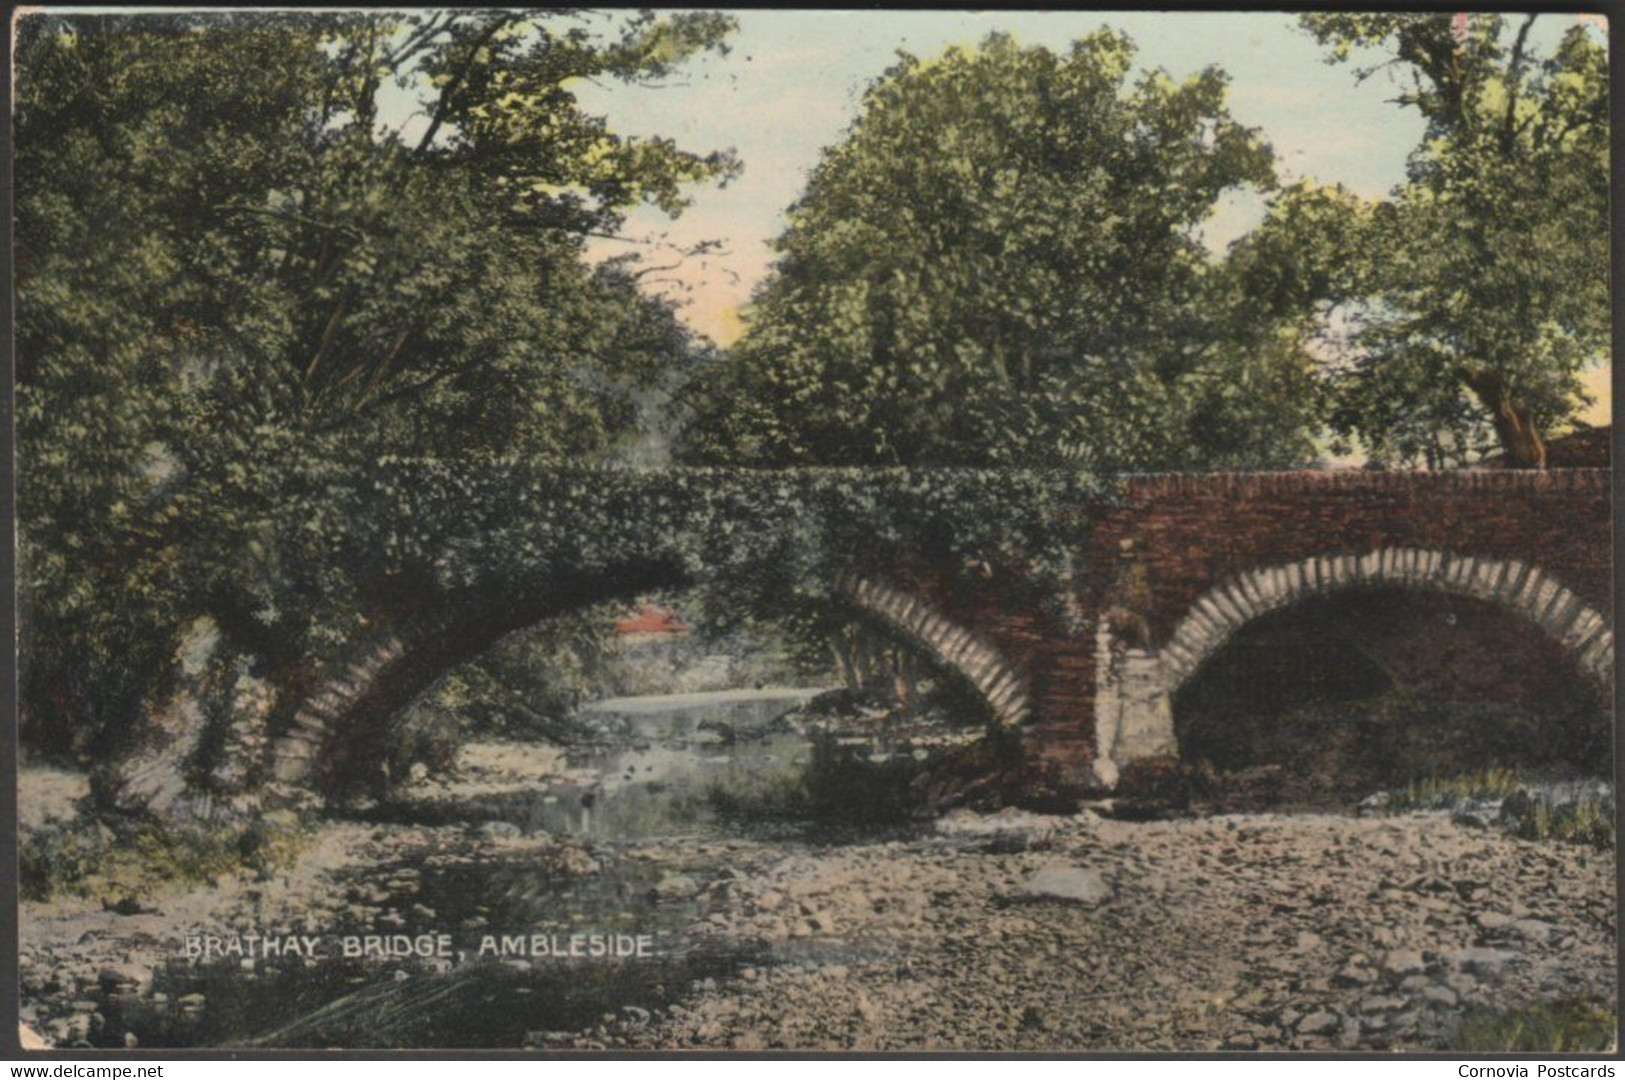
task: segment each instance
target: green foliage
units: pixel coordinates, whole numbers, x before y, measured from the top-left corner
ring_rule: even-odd
[[[723,363],[706,371],[683,449],[692,460],[765,464],[1043,466],[1141,469],[1299,464],[1312,454],[1305,435],[1315,407],[1310,360],[1299,344],[1302,312],[1284,303],[1267,312],[1246,300],[1239,269],[1211,261],[1198,233],[1223,194],[1239,187],[1267,188],[1274,183],[1271,149],[1225,109],[1226,77],[1212,68],[1179,83],[1158,72],[1130,78],[1134,49],[1127,37],[1102,30],[1060,54],[990,35],[977,49],[955,48],[928,62],[905,55],[866,91],[862,114],[841,143],[825,152],[780,239],[774,275],[755,298],[747,334]]]
[[[737,589],[739,604],[713,599],[713,623],[726,631],[730,610],[740,617],[802,602],[825,603],[840,571],[891,573],[913,560],[990,568],[1056,583],[1071,575],[1085,500],[1109,498],[1114,487],[1071,470],[1039,471],[867,468],[774,470],[683,468],[653,472],[504,460],[469,464],[417,459],[386,459],[365,476],[331,484],[324,494],[349,564],[368,567],[376,578],[449,598],[491,591],[513,596],[575,576],[608,573],[630,566],[664,565],[673,583],[704,577],[718,590]]]
[[[1529,783],[1528,778],[1518,771],[1502,768],[1489,769],[1451,777],[1430,777],[1410,782],[1403,792],[1391,793],[1386,807],[1393,811],[1450,809],[1466,804],[1504,799],[1515,792],[1522,791]]]
[[[1467,1053],[1519,1053],[1542,1054],[1575,1053],[1603,1053],[1615,1049],[1617,1015],[1613,1008],[1587,998],[1549,1003],[1537,1003],[1519,1008],[1471,1014],[1464,1018],[1450,1049]]]
[[[669,310],[642,297],[625,262],[590,272],[579,259],[587,234],[615,231],[626,208],[643,201],[678,212],[686,184],[734,175],[731,155],[689,153],[666,139],[626,139],[580,108],[569,86],[586,77],[657,83],[695,52],[721,48],[731,20],[707,14],[613,16],[473,11],[426,14],[22,16],[16,52],[17,401],[23,616],[23,731],[30,744],[62,754],[98,755],[136,714],[176,646],[176,630],[201,612],[215,616],[234,644],[274,666],[315,654],[347,636],[384,589],[390,555],[372,544],[461,511],[448,503],[393,504],[413,516],[355,526],[356,494],[391,453],[435,454],[472,466],[495,455],[602,460],[633,436],[638,391],[699,355]],[[416,97],[420,118],[395,131],[379,121],[386,93]]]
[[[274,812],[250,820],[234,819],[215,824],[203,822],[163,827],[145,822],[118,833],[86,817],[48,825],[25,836],[18,850],[18,892],[24,900],[44,901],[61,895],[88,898],[110,906],[139,902],[175,885],[195,885],[242,873],[263,877],[290,863],[305,845],[308,836],[300,820],[285,812]]]
[[[1512,796],[1503,804],[1501,823],[1512,835],[1531,840],[1553,840],[1612,850],[1616,843],[1616,808],[1613,795],[1588,792],[1576,798],[1557,802],[1539,796],[1518,798]]]
[[[421,767],[429,776],[444,776],[453,770],[459,752],[466,738],[465,723],[460,715],[436,699],[420,700],[391,718],[384,736],[375,743],[375,751],[384,776],[396,784],[405,784],[412,776],[414,767]]]
[[[1584,400],[1577,374],[1609,360],[1609,189],[1608,64],[1605,46],[1581,26],[1572,27],[1549,54],[1540,54],[1530,36],[1536,16],[1473,15],[1464,38],[1457,40],[1449,13],[1432,14],[1316,14],[1300,16],[1303,26],[1330,49],[1332,61],[1377,56],[1357,77],[1392,69],[1403,87],[1396,101],[1427,119],[1426,137],[1409,158],[1409,180],[1387,201],[1366,209],[1365,238],[1350,250],[1353,273],[1344,287],[1353,350],[1340,375],[1334,425],[1345,437],[1357,437],[1376,459],[1445,465],[1472,459],[1497,443],[1514,466],[1543,464],[1545,434],[1567,423]]]
[[[1532,781],[1528,776],[1513,769],[1493,768],[1456,776],[1430,777],[1410,783],[1404,790],[1390,793],[1382,808],[1390,814],[1419,810],[1449,810],[1499,802],[1497,825],[1511,835],[1528,840],[1581,844],[1611,850],[1616,842],[1616,806],[1612,788],[1589,788],[1565,793]]]
[[[588,733],[575,717],[579,705],[599,693],[617,677],[619,654],[609,631],[612,617],[602,606],[550,620],[531,632],[503,642],[476,661],[454,671],[427,695],[429,708],[442,715],[458,718],[460,732],[472,737],[544,739],[568,743]]]

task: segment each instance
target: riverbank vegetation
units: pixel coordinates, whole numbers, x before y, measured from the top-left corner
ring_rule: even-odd
[[[292,813],[275,811],[251,817],[225,815],[216,821],[122,823],[117,831],[89,814],[27,831],[18,838],[18,892],[23,901],[42,901],[57,897],[78,897],[98,902],[105,909],[131,915],[142,913],[170,890],[217,886],[226,879],[264,880],[296,859],[308,841],[308,828]]]
[[[1610,850],[1616,843],[1616,803],[1612,782],[1600,779],[1588,781],[1543,781],[1516,770],[1498,768],[1446,777],[1429,777],[1410,783],[1406,788],[1377,796],[1374,805],[1385,813],[1400,813],[1418,810],[1455,811],[1523,839],[1584,844]]]
[[[1478,1010],[1463,1019],[1458,1039],[1451,1048],[1463,1053],[1514,1053],[1537,1054],[1577,1053],[1605,1053],[1614,1049],[1617,1032],[1617,1016],[1614,1007],[1589,999],[1571,999],[1563,1001],[1509,1010]]]

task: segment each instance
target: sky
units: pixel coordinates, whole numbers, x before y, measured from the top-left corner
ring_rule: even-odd
[[[1297,27],[1295,15],[1277,12],[832,11],[755,9],[732,12],[739,25],[726,56],[709,55],[689,62],[665,85],[654,88],[582,81],[572,88],[589,111],[600,113],[622,135],[669,136],[690,150],[733,149],[744,163],[744,174],[724,188],[702,185],[691,188],[692,205],[675,221],[651,207],[632,212],[623,231],[628,241],[594,241],[589,258],[641,252],[651,264],[668,264],[672,248],[719,240],[722,248],[644,282],[679,304],[684,323],[722,346],[730,345],[743,329],[741,314],[772,263],[771,241],[786,227],[785,211],[798,197],[823,148],[837,143],[858,113],[864,89],[894,62],[900,49],[927,59],[954,45],[973,46],[991,31],[1010,33],[1019,44],[1064,49],[1075,39],[1105,26],[1128,33],[1138,47],[1138,66],[1182,78],[1215,64],[1232,78],[1228,106],[1238,122],[1259,128],[1276,151],[1283,182],[1304,178],[1344,185],[1364,197],[1382,196],[1403,180],[1406,157],[1423,135],[1419,116],[1391,102],[1399,86],[1388,72],[1358,83],[1354,63],[1327,64],[1324,49]],[[1203,231],[1208,245],[1219,251],[1260,219],[1264,201],[1254,193],[1239,193],[1224,200]],[[1607,36],[1600,17],[1544,14],[1532,35],[1535,46],[1549,49],[1578,18],[1589,22],[1599,39]],[[1583,418],[1605,424],[1609,417],[1608,371],[1591,372],[1586,383],[1599,401]],[[415,107],[409,91],[382,102],[380,121],[397,127]]]
[[[629,235],[669,234],[670,241],[687,245],[708,237],[725,240],[726,253],[689,268],[682,284],[692,287],[685,316],[689,324],[725,346],[740,332],[737,314],[771,263],[770,241],[785,228],[784,211],[800,193],[823,148],[837,142],[857,115],[863,90],[904,51],[930,58],[953,44],[972,45],[994,30],[1010,32],[1018,42],[1065,49],[1071,41],[1105,25],[1127,32],[1138,45],[1140,67],[1164,69],[1177,79],[1216,64],[1233,77],[1229,107],[1240,122],[1261,128],[1277,150],[1283,174],[1342,182],[1362,195],[1382,195],[1403,177],[1405,157],[1421,135],[1420,121],[1385,101],[1394,88],[1381,78],[1357,87],[1350,68],[1325,65],[1322,50],[1284,14],[1212,13],[749,11],[735,13],[740,25],[729,54],[689,64],[678,85],[652,89],[590,84],[577,89],[585,107],[605,114],[614,129],[627,134],[669,134],[691,149],[733,148],[744,162],[744,175],[724,189],[694,189],[692,207],[675,222],[652,210],[633,215]],[[1222,244],[1242,233],[1256,216],[1257,199],[1240,196],[1223,206],[1205,232],[1210,243]]]

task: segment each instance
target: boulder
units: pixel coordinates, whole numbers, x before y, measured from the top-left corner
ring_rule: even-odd
[[[1386,975],[1399,978],[1422,973],[1427,968],[1421,952],[1410,949],[1395,949],[1388,952],[1382,960],[1382,969]]]
[[[1111,895],[1111,888],[1095,870],[1056,862],[1045,865],[1031,875],[1017,893],[1017,899],[1032,901],[1051,900],[1091,907],[1104,903]]]
[[[1514,953],[1503,950],[1481,947],[1471,947],[1462,949],[1450,954],[1448,958],[1452,966],[1461,971],[1482,977],[1492,978],[1499,975],[1503,968],[1515,957]]]
[[[679,873],[668,873],[659,880],[650,892],[656,900],[667,902],[692,898],[698,893],[699,887],[695,880],[687,875]]]
[[[482,824],[478,830],[481,835],[487,839],[506,840],[516,840],[522,837],[523,833],[520,827],[510,822],[500,821],[489,821]]]
[[[104,966],[98,973],[98,983],[108,993],[143,993],[152,986],[153,974],[149,968],[133,963],[117,963]]]
[[[1321,1011],[1306,1016],[1298,1022],[1296,1030],[1301,1034],[1312,1035],[1329,1033],[1338,1029],[1341,1025],[1341,1021],[1335,1014],[1325,1011]]]

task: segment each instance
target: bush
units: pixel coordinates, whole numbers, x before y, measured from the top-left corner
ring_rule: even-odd
[[[384,770],[391,783],[397,785],[407,782],[414,765],[422,765],[430,775],[445,775],[454,769],[459,751],[465,740],[465,733],[458,714],[432,702],[420,701],[401,713],[391,723],[382,749]]]
[[[1609,849],[1615,846],[1616,822],[1615,800],[1612,793],[1582,793],[1576,798],[1555,802],[1543,795],[1532,796],[1520,791],[1503,801],[1499,822],[1512,835],[1531,840],[1555,840]]]
[[[1555,1003],[1544,1003],[1501,1012],[1472,1014],[1463,1020],[1455,1050],[1465,1052],[1585,1053],[1610,1051],[1614,1047],[1616,1018],[1613,1010],[1590,1000],[1579,999]]]
[[[256,817],[167,827],[145,822],[117,829],[85,817],[45,826],[31,834],[19,848],[19,893],[24,900],[41,901],[64,895],[100,900],[104,906],[121,910],[135,909],[170,886],[211,882],[221,877],[245,873],[264,876],[291,861],[304,846],[305,832],[296,814],[278,811]]]
[[[1616,831],[1615,795],[1609,785],[1541,784],[1514,770],[1496,768],[1447,778],[1432,777],[1411,783],[1402,791],[1390,792],[1380,808],[1387,813],[1402,813],[1415,810],[1449,810],[1499,802],[1496,824],[1511,835],[1528,840],[1586,844],[1605,849],[1614,847]]]

